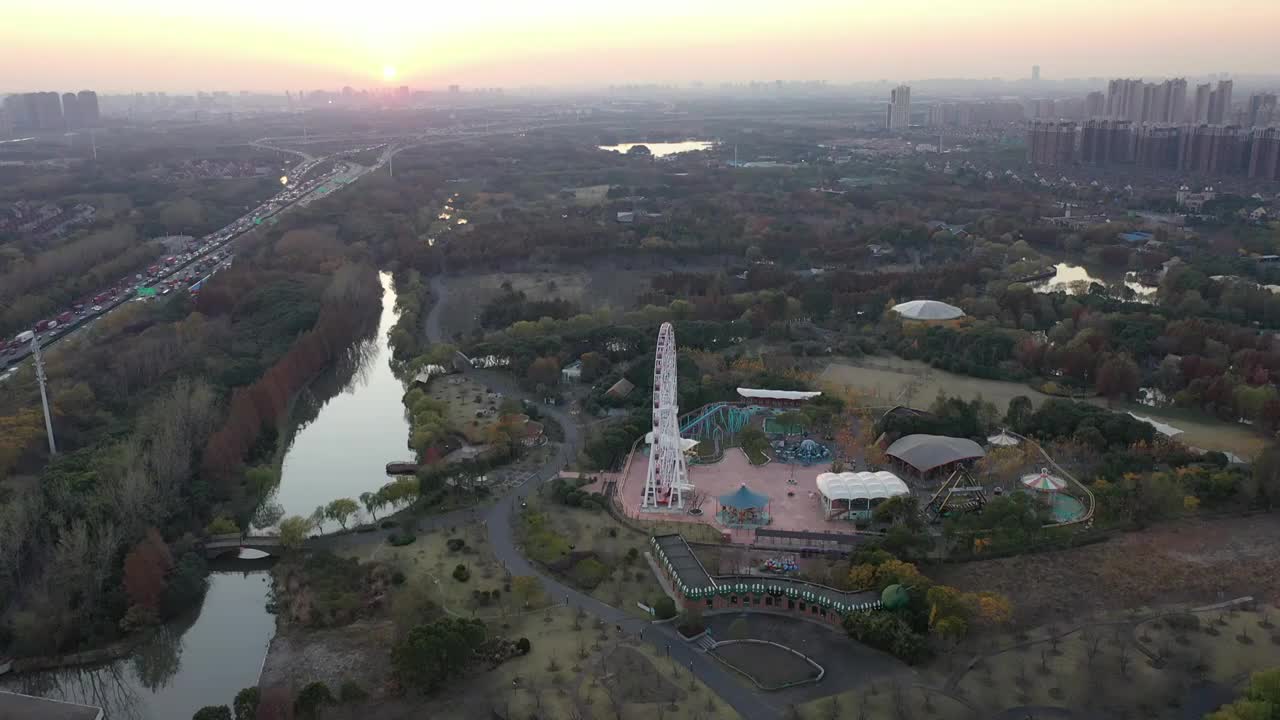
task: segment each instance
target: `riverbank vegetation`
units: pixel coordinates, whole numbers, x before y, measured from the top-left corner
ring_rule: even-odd
[[[62,453],[49,462],[45,454],[38,392],[27,369],[10,380],[0,401],[0,425],[7,427],[0,464],[0,649],[17,655],[54,654],[114,640],[123,633],[172,616],[201,596],[204,563],[194,544],[212,517],[224,514],[244,527],[259,497],[243,464],[261,462],[274,452],[275,426],[293,394],[321,368],[350,355],[353,340],[369,329],[379,294],[373,270],[316,237],[274,231],[240,241],[240,262],[211,279],[197,298],[181,297],[127,305],[98,321],[84,337],[63,341],[47,360],[53,421]],[[160,553],[157,533],[168,550]]]

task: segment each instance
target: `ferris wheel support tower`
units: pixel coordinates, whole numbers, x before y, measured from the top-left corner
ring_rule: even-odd
[[[659,331],[655,355],[653,399],[653,429],[647,438],[650,445],[648,468],[641,509],[683,509],[683,491],[692,489],[685,457],[686,442],[679,435],[679,415],[677,403],[677,360],[673,326],[669,323],[663,323]]]

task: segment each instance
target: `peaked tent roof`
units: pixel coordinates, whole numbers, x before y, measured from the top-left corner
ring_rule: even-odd
[[[942,302],[931,300],[914,300],[893,306],[892,310],[907,319],[920,320],[949,320],[962,317],[966,314],[959,308]]]
[[[737,491],[716,498],[720,505],[737,509],[763,508],[769,503],[769,497],[749,490],[744,483]]]

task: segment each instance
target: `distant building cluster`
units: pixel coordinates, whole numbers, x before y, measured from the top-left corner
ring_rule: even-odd
[[[1146,169],[1185,172],[1209,176],[1224,175],[1243,175],[1253,179],[1280,180],[1280,127],[1258,128],[1206,124],[1181,126],[1137,124],[1127,120],[1090,120],[1083,123],[1055,120],[1036,120],[1031,122],[1027,132],[1028,161],[1034,165],[1059,167],[1080,164],[1103,167],[1128,165]]]
[[[5,98],[3,105],[4,118],[0,125],[5,129],[16,131],[65,131],[97,126],[100,119],[98,97],[95,91],[83,90],[78,93],[35,92],[12,95]]]
[[[928,124],[932,127],[988,127],[1020,122],[1024,119],[1024,108],[1020,103],[991,101],[989,102],[970,102],[936,103],[929,107]]]

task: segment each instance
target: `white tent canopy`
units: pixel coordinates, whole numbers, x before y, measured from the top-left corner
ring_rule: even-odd
[[[821,395],[821,391],[790,391],[746,388],[737,388],[737,392],[742,398],[753,399],[794,400],[807,400]]]
[[[950,320],[962,317],[966,314],[959,308],[942,302],[931,300],[914,300],[893,306],[892,310],[907,319],[935,321],[940,320]]]
[[[1006,430],[1002,429],[1000,433],[988,437],[987,440],[989,444],[995,447],[1008,447],[1017,446],[1020,442],[1017,438],[1008,433]]]
[[[819,491],[828,501],[835,501],[885,499],[896,496],[909,494],[909,489],[903,481],[892,473],[884,471],[866,472],[821,473],[816,477],[816,484]]]

